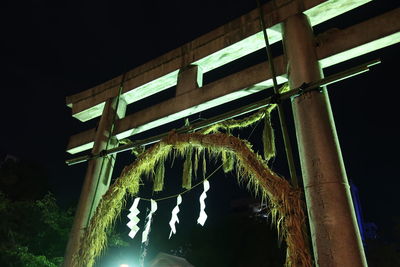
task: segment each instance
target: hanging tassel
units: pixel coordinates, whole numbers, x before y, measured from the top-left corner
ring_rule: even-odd
[[[272,127],[271,118],[270,114],[272,110],[273,109],[267,109],[265,114],[264,121],[263,138],[264,154],[264,158],[267,162],[276,155],[275,142],[274,131]]]
[[[224,149],[222,152],[222,161],[223,165],[222,166],[224,173],[227,173],[233,170],[234,166],[234,159],[231,153],[227,152]],[[230,135],[231,135],[231,130],[228,126],[227,130],[227,134]]]
[[[197,175],[199,162],[200,153],[199,149],[196,149],[194,153],[193,171],[195,179],[197,179]]]
[[[148,236],[150,232],[150,228],[152,220],[152,217],[155,212],[157,209],[157,203],[152,198],[151,201],[151,209],[146,219],[146,224],[144,230],[142,234],[142,243],[144,243],[148,240]]]
[[[197,223],[203,226],[207,218],[207,214],[205,212],[205,206],[206,208],[205,200],[207,197],[207,196],[206,192],[209,190],[210,186],[208,179],[203,182],[204,189],[203,193],[201,195],[199,200],[200,204],[200,212],[199,216],[197,220]]]
[[[205,179],[207,170],[206,155],[206,149],[204,149],[203,152],[203,161],[202,165],[203,169],[203,180]]]
[[[172,215],[169,224],[171,228],[170,235],[169,234],[169,239],[171,238],[172,234],[176,234],[176,230],[175,223],[179,223],[179,220],[177,215],[179,212],[180,211],[179,206],[182,202],[182,198],[181,195],[178,195],[177,200],[177,204],[172,211]]]
[[[153,189],[153,191],[158,192],[163,190],[164,180],[165,173],[165,169],[164,162],[160,161],[159,161],[157,166],[156,169],[154,180]]]
[[[222,151],[222,163],[223,163],[222,167],[224,172],[227,173],[233,170],[234,166],[234,160],[230,152]]]
[[[135,198],[133,203],[130,209],[129,208],[130,212],[127,216],[129,219],[129,221],[127,225],[131,230],[128,235],[133,239],[140,228],[137,225],[140,220],[137,215],[141,212],[137,209],[140,198]]]
[[[182,187],[185,189],[191,189],[192,185],[192,150],[188,149],[186,154],[186,158],[183,167],[183,172]]]

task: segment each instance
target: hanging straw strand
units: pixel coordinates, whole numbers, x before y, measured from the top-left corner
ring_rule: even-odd
[[[202,184],[203,184],[204,181],[209,179],[223,166],[221,163],[221,165],[217,167],[214,171],[203,180],[199,182],[194,185],[189,189],[184,190],[183,192],[179,193],[169,196],[161,198],[156,199],[152,199],[155,201],[161,201],[170,199],[175,198],[179,195],[182,195],[190,191],[196,187]],[[141,200],[147,201],[151,201],[151,199],[147,198],[144,198],[140,197]]]

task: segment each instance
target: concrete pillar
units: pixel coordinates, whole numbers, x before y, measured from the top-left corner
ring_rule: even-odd
[[[296,134],[299,150],[304,188],[310,225],[311,237],[314,252],[315,266],[327,266],[348,267],[367,266],[364,252],[357,224],[347,179],[326,87],[321,91],[312,91],[292,99],[292,106],[295,124]],[[322,77],[322,72],[319,66],[315,52],[315,45],[312,30],[307,17],[301,13],[287,19],[283,24],[284,44],[288,67],[289,82],[292,89],[301,85],[318,80]]]
[[[112,157],[100,157],[89,161],[77,209],[75,215],[73,225],[70,234],[64,259],[63,267],[68,267],[72,266],[72,256],[76,253],[79,248],[80,243],[80,239],[83,233],[95,211],[100,200],[104,193],[108,190],[112,173],[116,155],[112,155]],[[103,150],[112,148],[119,144],[115,138],[113,138],[108,142],[112,129],[112,125],[117,104],[117,97],[106,101],[100,121],[96,132],[94,144],[92,151],[93,155],[99,154]],[[126,109],[126,103],[121,97],[118,104],[118,110],[116,119],[124,117]]]

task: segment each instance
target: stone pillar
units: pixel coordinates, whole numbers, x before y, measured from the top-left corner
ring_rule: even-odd
[[[74,220],[66,250],[63,266],[66,267],[73,267],[72,258],[79,248],[80,244],[80,239],[83,233],[95,211],[100,200],[104,193],[108,190],[112,173],[116,155],[112,155],[108,157],[101,157],[93,159],[89,161],[77,209],[74,218]],[[113,98],[106,101],[98,127],[96,131],[92,153],[94,155],[98,154],[103,150],[112,148],[118,145],[118,142],[115,137],[110,139],[109,144],[108,142],[112,129],[112,124],[114,119],[118,98]],[[126,103],[121,97],[118,104],[117,120],[125,116],[126,107]]]
[[[367,266],[364,252],[356,220],[349,187],[329,100],[326,88],[321,91],[312,91],[299,96],[292,99],[292,106],[304,185],[315,262],[316,266],[326,266],[349,267]],[[315,45],[312,30],[307,17],[303,14],[298,14],[287,19],[283,24],[283,34],[285,51],[288,67],[289,82],[292,89],[298,87],[305,83],[313,82],[320,79],[322,75],[315,52]]]

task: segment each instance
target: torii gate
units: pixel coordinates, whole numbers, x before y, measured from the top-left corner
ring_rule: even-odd
[[[255,51],[265,46],[257,9],[164,55],[138,67],[105,83],[67,98],[67,105],[72,108],[72,115],[83,122],[101,116],[99,127],[71,136],[66,152],[74,154],[91,149],[91,154],[99,157],[82,157],[90,159],[65,257],[64,266],[72,266],[71,256],[78,249],[80,237],[101,197],[108,188],[115,159],[104,158],[100,152],[114,148],[118,142],[108,142],[111,131],[113,140],[126,138],[156,127],[257,92],[272,86],[272,74],[267,62],[261,63],[206,85],[202,86],[202,74]],[[346,175],[326,89],[320,92],[315,91],[293,98],[292,103],[298,145],[315,261],[317,266],[367,266],[353,209]],[[345,29],[325,33],[322,38],[313,38],[312,27],[364,4],[372,0],[275,0],[262,5],[270,44],[283,39],[286,54],[273,59],[278,82],[282,83],[288,80],[291,88],[320,80],[322,76],[322,69],[400,41],[400,8]],[[132,114],[125,116],[127,105],[166,89],[177,85],[175,97]],[[77,162],[80,158],[68,162]]]

